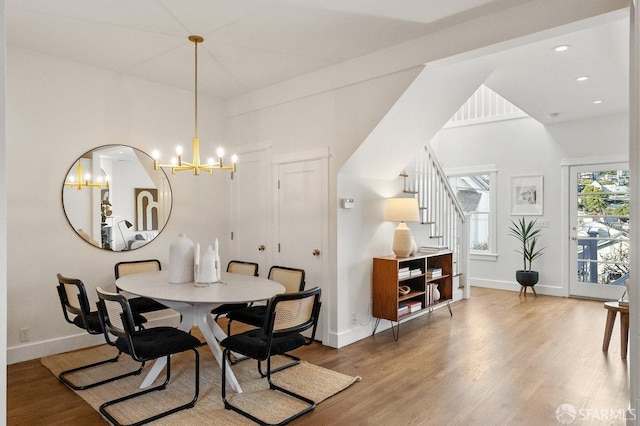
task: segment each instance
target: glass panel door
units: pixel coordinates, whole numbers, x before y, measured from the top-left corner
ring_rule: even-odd
[[[571,220],[571,259],[574,266],[570,283],[570,295],[575,296],[613,300],[620,298],[624,291],[624,282],[629,276],[629,172],[627,164],[610,164],[572,167],[570,172],[571,182],[570,216]]]

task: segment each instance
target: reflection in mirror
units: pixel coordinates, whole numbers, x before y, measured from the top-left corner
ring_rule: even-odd
[[[106,145],[94,149],[84,154],[72,164],[65,179],[62,190],[63,207],[69,223],[78,235],[90,244],[106,250],[117,251],[133,250],[148,244],[160,233],[168,221],[172,205],[172,196],[169,182],[164,170],[154,170],[152,158],[144,152],[128,146],[118,145]]]

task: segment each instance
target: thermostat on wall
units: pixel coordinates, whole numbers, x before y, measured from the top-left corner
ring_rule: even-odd
[[[342,208],[349,209],[353,208],[354,206],[354,199],[352,198],[343,198],[342,201]]]

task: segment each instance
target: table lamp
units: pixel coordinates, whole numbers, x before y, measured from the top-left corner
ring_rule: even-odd
[[[419,211],[417,198],[391,198],[387,200],[385,219],[387,221],[399,222],[394,234],[393,247],[393,251],[396,257],[408,257],[412,250],[412,239],[410,229],[406,226],[405,222],[412,221],[419,221]]]

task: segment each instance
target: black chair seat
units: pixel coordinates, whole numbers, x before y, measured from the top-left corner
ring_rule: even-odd
[[[97,334],[102,333],[102,328],[100,322],[99,317],[97,312],[90,312],[83,317],[79,315],[73,318],[73,322],[78,328],[86,329],[89,333],[93,334]],[[87,323],[87,327],[85,327],[85,319]]]
[[[264,329],[255,329],[228,337],[221,342],[221,345],[233,352],[241,353],[251,358],[265,360],[269,355],[269,337],[264,333]],[[280,337],[273,337],[271,340],[271,355],[281,355],[300,347],[305,344],[305,338],[301,334],[297,333],[292,335]]]
[[[212,314],[217,315],[229,313],[236,310],[244,309],[248,307],[248,303],[237,303],[235,304],[224,304],[216,308],[211,311]]]
[[[135,273],[158,271],[162,270],[160,261],[156,259],[150,259],[146,260],[126,261],[117,263],[114,268],[115,278],[116,280],[123,276]],[[168,309],[168,307],[152,299],[144,297],[132,297],[128,299],[133,314],[141,314]],[[121,291],[116,287],[119,293]]]
[[[129,299],[129,303],[134,314],[138,314],[163,310],[167,309],[168,307],[152,299],[144,297],[134,297]]]
[[[131,337],[136,355],[140,358],[149,360],[164,356],[189,350],[200,345],[200,341],[195,337],[173,327],[156,327],[138,331],[136,331]],[[115,342],[117,348],[128,355],[132,355],[127,343],[126,338],[120,337]]]
[[[97,311],[87,313],[85,315],[85,319],[88,325],[87,331],[91,334],[102,334],[102,326],[100,322],[99,315]],[[133,316],[136,327],[139,327],[147,322],[146,318],[138,314],[134,314]],[[85,325],[82,316],[78,315],[73,319],[73,323],[80,328],[85,329]]]
[[[261,305],[257,306],[252,306],[242,310],[234,311],[228,313],[227,318],[231,321],[237,321],[257,327],[261,327],[265,324],[266,320],[267,311],[266,306]]]

